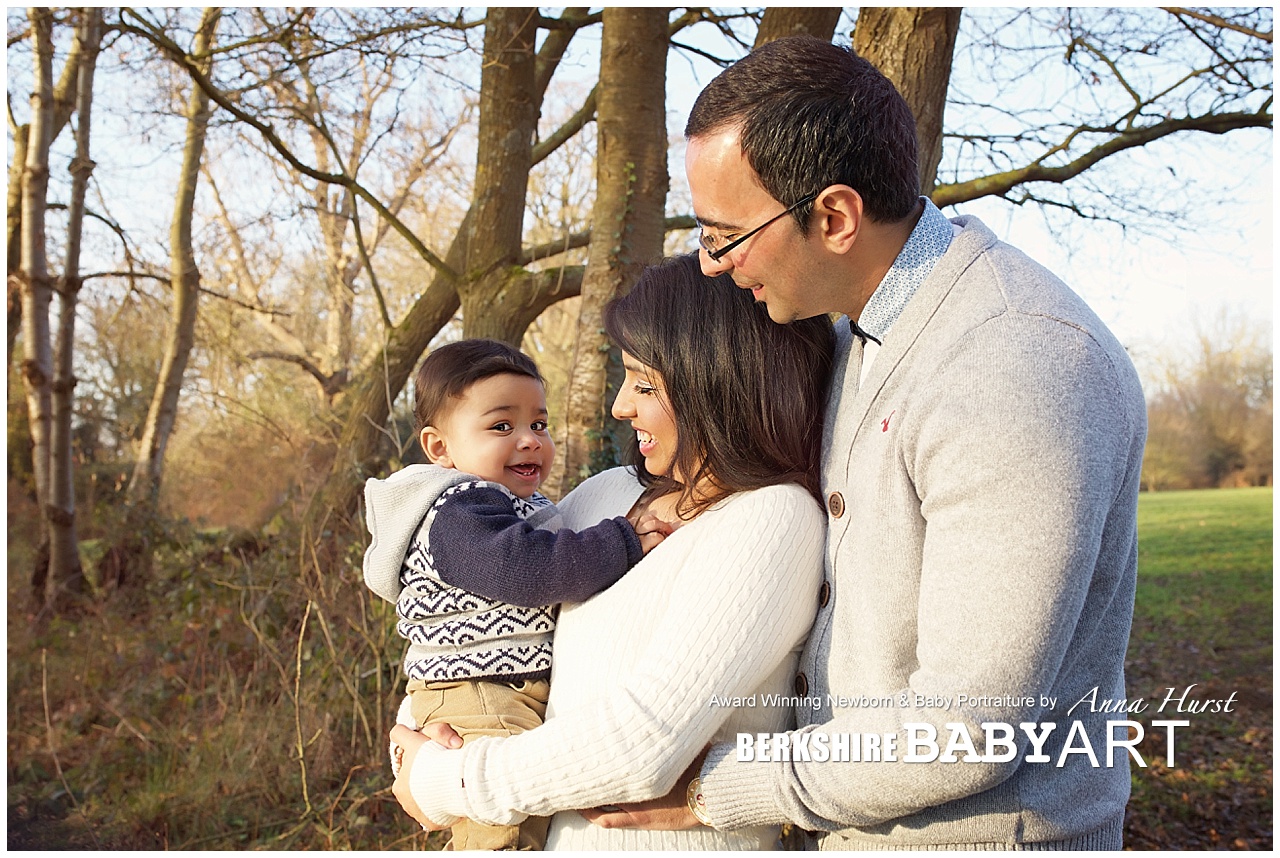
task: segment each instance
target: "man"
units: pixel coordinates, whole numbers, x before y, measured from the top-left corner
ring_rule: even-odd
[[[731,273],[780,324],[824,313],[844,313],[825,430],[823,483],[829,516],[825,581],[815,595],[817,614],[794,684],[798,731],[712,747],[665,800],[583,813],[604,827],[739,827],[789,821],[818,835],[821,848],[1119,848],[1129,781],[1126,731],[1085,700],[1120,700],[1136,578],[1136,505],[1145,429],[1145,405],[1135,372],[1123,348],[1085,304],[1053,275],[995,237],[974,217],[946,220],[918,191],[914,121],[905,103],[882,74],[850,51],[799,36],[769,43],[722,73],[701,93],[688,119],[686,164],[707,274]]]
[[[688,810],[671,801],[592,815],[599,825],[679,826],[699,819],[720,829],[786,821],[819,833],[821,848],[959,847],[1119,848],[1130,779],[1124,727],[1086,701],[1124,698],[1123,668],[1136,582],[1136,505],[1145,432],[1145,402],[1127,353],[1098,319],[1065,285],[968,216],[949,221],[918,193],[915,126],[907,105],[881,73],[848,50],[801,36],[772,42],[723,72],[701,94],[688,118],[686,167],[701,238],[704,273],[730,273],[781,323],[832,311],[844,314],[834,383],[825,428],[823,485],[829,512],[826,581],[796,684],[798,731],[770,744],[725,745],[713,746],[688,790]],[[812,743],[849,741],[856,762],[797,760],[806,733]]]

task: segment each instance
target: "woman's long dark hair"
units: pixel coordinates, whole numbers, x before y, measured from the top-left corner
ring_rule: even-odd
[[[821,504],[820,461],[824,409],[832,370],[835,340],[831,321],[824,315],[782,325],[771,321],[764,306],[755,302],[750,292],[737,287],[729,276],[707,277],[701,271],[697,254],[674,258],[646,269],[630,293],[607,304],[603,316],[606,333],[616,346],[661,375],[679,434],[672,472],[690,476],[688,486],[648,472],[634,440],[627,453],[642,483],[660,492],[679,491],[679,514],[695,515],[733,493],[792,481],[805,487]]]

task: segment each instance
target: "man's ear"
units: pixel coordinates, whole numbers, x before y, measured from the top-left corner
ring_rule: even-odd
[[[454,468],[453,462],[448,450],[447,440],[440,430],[432,426],[426,426],[421,430],[419,438],[420,444],[429,461],[434,464],[446,468]]]
[[[846,185],[832,185],[823,190],[814,201],[814,214],[811,220],[817,238],[823,242],[831,252],[839,254],[849,253],[863,226],[863,202],[859,192]]]

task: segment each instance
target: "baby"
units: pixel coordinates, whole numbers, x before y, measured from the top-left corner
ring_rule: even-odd
[[[554,504],[536,492],[554,460],[555,447],[548,433],[544,382],[534,362],[515,348],[497,341],[472,339],[437,348],[422,362],[415,380],[415,417],[420,445],[432,465],[411,465],[385,480],[369,479],[365,488],[367,525],[373,537],[364,557],[364,579],[372,591],[397,605],[397,631],[410,642],[404,663],[408,696],[400,716],[418,730],[427,722],[447,722],[467,741],[478,736],[516,734],[542,723],[548,697],[552,638],[558,602],[579,602],[610,586],[664,538],[666,527],[652,518],[635,526],[620,516],[579,532],[559,528],[560,518]],[[519,826],[487,826],[463,820],[452,828],[452,849],[542,849],[548,820],[531,817]],[[398,768],[399,747],[392,747],[393,768]]]

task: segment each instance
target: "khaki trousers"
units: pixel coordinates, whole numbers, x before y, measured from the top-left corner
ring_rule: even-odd
[[[411,698],[411,714],[418,729],[429,723],[448,723],[462,738],[464,744],[479,736],[500,736],[513,735],[536,727],[544,721],[549,689],[547,680],[529,680],[507,683],[485,680],[430,682],[415,680],[408,682],[407,691]],[[451,828],[452,838],[446,849],[461,850],[543,850],[549,819],[540,817],[530,817],[518,826],[490,826],[463,819]]]

